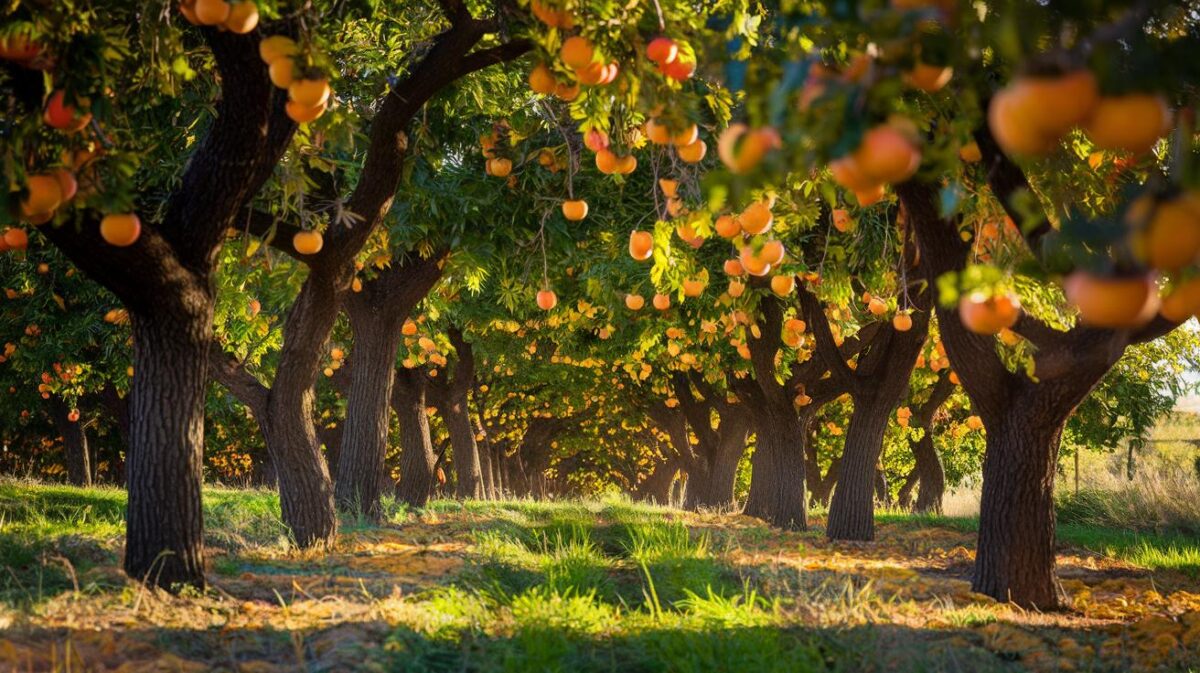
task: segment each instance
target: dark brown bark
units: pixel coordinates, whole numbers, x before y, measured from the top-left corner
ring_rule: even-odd
[[[64,465],[69,483],[78,486],[90,487],[92,483],[92,472],[88,441],[84,427],[78,418],[74,421],[70,419],[71,408],[60,398],[52,397],[49,402],[50,414],[62,439],[64,454]]]
[[[427,504],[436,480],[434,467],[437,459],[433,451],[426,408],[425,387],[425,374],[418,369],[396,369],[392,403],[399,421],[401,436],[401,476],[396,492],[398,498],[413,508],[422,508]]]
[[[826,533],[828,538],[838,540],[874,540],[874,506],[879,455],[892,406],[883,402],[874,404],[856,404],[847,429],[845,445],[841,462],[839,480],[832,496]]]
[[[679,401],[686,427],[681,439],[673,439],[676,450],[684,460],[687,477],[687,486],[684,507],[693,510],[704,508],[718,509],[732,507],[734,503],[734,487],[738,464],[745,451],[751,423],[750,415],[743,404],[727,401],[724,393],[715,389],[699,375],[689,377],[677,372],[672,377],[672,386]],[[696,438],[695,446],[691,445],[686,433],[688,427]],[[692,393],[693,385],[698,390],[699,396]],[[711,427],[715,416],[717,428]]]
[[[380,501],[385,465],[395,363],[401,338],[401,327],[417,304],[424,298],[440,278],[443,255],[438,254],[428,259],[412,257],[389,268],[364,284],[361,291],[347,295],[345,307],[354,336],[354,344],[350,354],[350,380],[347,393],[347,407],[343,438],[338,458],[335,494],[339,506],[377,520],[382,514]]]
[[[917,408],[912,418],[912,422],[923,431],[922,437],[915,442],[909,441],[915,460],[914,483],[919,482],[918,496],[913,508],[915,512],[927,514],[942,514],[942,502],[945,490],[945,473],[933,440],[934,429],[933,423],[936,413],[953,392],[954,384],[950,379],[948,373],[944,370],[935,384],[930,390],[928,398]],[[911,487],[906,479],[905,487],[911,492]]]
[[[632,495],[636,500],[662,505],[670,505],[672,488],[680,468],[680,462],[671,449],[664,450],[666,457],[656,463],[652,471],[647,477],[635,486]]]
[[[481,483],[485,499],[494,499],[498,498],[494,476],[494,470],[492,462],[492,453],[490,444],[487,440],[486,432],[478,416],[472,413],[472,422],[481,469]]]
[[[474,385],[475,365],[473,351],[460,329],[453,327],[447,332],[456,353],[453,371],[448,380],[442,376],[430,381],[429,391],[435,398],[437,409],[445,424],[450,439],[456,476],[455,489],[456,497],[462,499],[483,498],[484,492],[481,463],[469,406],[469,394]]]

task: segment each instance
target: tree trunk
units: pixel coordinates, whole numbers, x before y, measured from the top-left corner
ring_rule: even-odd
[[[1058,605],[1058,593],[1055,572],[1055,516],[1053,492],[1059,441],[1065,418],[1049,418],[1034,407],[1019,406],[1012,409],[1001,422],[988,427],[984,462],[978,546],[972,587],[974,591],[1022,605],[1050,609]]]
[[[69,483],[78,486],[90,487],[92,483],[92,473],[88,442],[86,433],[78,418],[72,421],[69,416],[71,410],[61,398],[52,397],[50,401],[51,413],[57,430],[62,438],[64,454],[64,464]]]
[[[460,499],[476,499],[484,497],[481,463],[467,404],[466,391],[452,395],[452,398],[442,411],[454,456],[454,465],[456,473],[456,497]]]
[[[175,306],[187,310],[187,316],[164,312],[150,314],[133,313],[134,375],[130,395],[130,442],[126,461],[128,494],[124,567],[128,576],[167,588],[180,584],[204,588],[203,520],[201,496],[204,437],[204,410],[213,303],[211,297],[193,291]]]
[[[912,499],[912,494],[916,487],[919,479],[919,472],[915,467],[907,473],[897,495],[897,507],[903,510],[911,510],[913,506]]]
[[[661,505],[669,505],[671,501],[671,491],[678,469],[678,461],[673,459],[666,459],[656,464],[650,475],[635,487],[633,497],[640,501],[653,503]]]
[[[392,402],[398,417],[401,435],[401,470],[400,482],[397,488],[397,497],[411,507],[422,508],[427,504],[436,480],[435,469],[437,458],[433,450],[426,410],[425,385],[425,374],[419,369],[402,369],[395,372],[395,389]]]
[[[914,511],[923,514],[943,514],[942,502],[945,490],[945,473],[933,441],[931,428],[927,428],[921,439],[914,443],[910,443],[914,455],[919,483]]]
[[[487,441],[485,432],[478,416],[474,416],[472,420],[476,445],[476,451],[479,457],[481,472],[481,485],[484,499],[496,499],[496,489],[493,474],[492,456],[489,443]]]
[[[764,404],[747,403],[755,428],[756,448],[752,460],[751,486],[744,513],[764,520],[778,527],[788,529],[805,529],[807,524],[804,452],[806,419],[802,419],[794,410],[789,400],[768,400]]]
[[[716,509],[730,509],[734,504],[734,491],[738,466],[746,448],[750,423],[748,414],[741,412],[728,412],[721,414],[721,423],[714,447],[701,447],[702,454],[700,462],[705,466],[701,470],[689,470],[685,507],[691,511],[701,508]]]
[[[847,430],[845,444],[841,462],[839,483],[834,491],[830,507],[826,535],[833,540],[874,540],[874,495],[878,461],[891,408],[890,403],[876,404],[864,399],[856,402]]]
[[[354,343],[350,363],[350,385],[347,397],[347,412],[338,462],[335,495],[338,506],[347,511],[356,512],[376,521],[381,517],[381,477],[384,473],[396,355],[401,339],[400,320],[388,315],[379,307],[356,306],[360,303],[353,299],[347,301],[347,312],[354,335]]]

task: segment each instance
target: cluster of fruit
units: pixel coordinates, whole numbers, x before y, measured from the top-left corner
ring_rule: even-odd
[[[27,174],[22,197],[19,203],[20,219],[35,226],[49,222],[61,208],[77,196],[80,187],[75,172],[82,169],[96,157],[96,152],[80,151],[75,153],[63,152],[58,166]],[[84,108],[88,103],[87,99],[78,99],[75,105],[68,102],[67,91],[57,88],[50,93],[43,107],[42,119],[47,126],[68,135],[82,132],[92,121],[92,115]],[[33,37],[31,32],[17,31],[5,38],[0,46],[0,57],[23,67],[41,70],[52,68],[55,61],[51,51]],[[109,214],[102,219],[100,229],[101,237],[110,244],[122,247],[131,245],[140,237],[141,227],[139,218],[134,214]],[[0,252],[11,250],[23,250],[28,244],[28,234],[22,230],[10,227],[4,234]]]
[[[254,30],[259,21],[259,12],[256,4],[249,0],[231,3],[226,0],[181,0],[179,7],[181,14],[193,25],[213,26],[239,34],[245,34]]]
[[[326,111],[332,96],[332,91],[327,77],[318,71],[303,66],[296,57],[300,54],[300,46],[288,36],[274,35],[263,39],[259,45],[259,53],[263,62],[268,65],[268,74],[273,84],[278,88],[287,90],[289,99],[286,105],[286,114],[298,124],[308,123],[322,116]]]
[[[915,126],[907,119],[897,118],[868,130],[863,136],[859,145],[854,151],[831,162],[830,169],[835,182],[854,193],[860,206],[869,206],[883,198],[885,185],[903,182],[912,176],[919,167],[922,156],[918,146]]]

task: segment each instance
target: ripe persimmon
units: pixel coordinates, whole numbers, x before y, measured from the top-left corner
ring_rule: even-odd
[[[663,194],[668,198],[678,198],[678,181],[672,179],[662,178],[657,182]]]
[[[76,177],[71,171],[62,168],[53,170],[52,174],[59,183],[61,194],[61,202],[64,203],[71,200],[77,194],[78,188],[78,183]]]
[[[915,88],[930,93],[941,90],[950,80],[953,75],[953,69],[949,67],[931,65],[921,62],[917,62],[912,70],[908,71],[904,78],[906,83]]]
[[[652,303],[655,308],[660,311],[667,310],[671,304],[669,296],[665,294],[656,293],[652,299]]]
[[[285,107],[285,111],[288,117],[298,124],[302,124],[311,122],[322,116],[327,108],[326,102],[316,106],[307,106],[291,100],[286,102]]]
[[[232,9],[231,5],[225,0],[196,0],[194,7],[194,11],[195,15],[202,25],[213,26],[223,24],[230,16]]]
[[[21,200],[21,211],[24,216],[29,217],[51,213],[59,207],[63,200],[62,186],[56,176],[52,174],[36,174],[28,176],[26,184],[28,195]]]
[[[678,55],[678,46],[675,41],[669,38],[660,36],[651,40],[647,45],[646,54],[649,59],[661,66],[674,61]]]
[[[11,250],[25,250],[28,244],[28,235],[23,229],[14,227],[6,230],[3,235],[3,241],[5,246]]]
[[[280,35],[274,35],[262,39],[259,43],[259,54],[262,61],[269,65],[273,63],[280,58],[287,57],[295,57],[299,52],[299,48],[296,42],[292,39],[286,36]]]
[[[777,265],[783,261],[785,254],[785,249],[783,243],[778,240],[771,240],[764,243],[758,254],[767,263],[773,265]]]
[[[1137,327],[1149,321],[1159,309],[1159,299],[1153,275],[1140,275],[1121,277],[1107,277],[1095,275],[1084,271],[1075,271],[1064,280],[1063,287],[1067,300],[1079,310],[1081,322],[1091,326],[1117,329]]]
[[[1020,301],[1014,294],[989,295],[978,292],[974,292],[961,298],[959,302],[959,318],[967,329],[978,334],[993,335],[1015,324],[1020,315]]]
[[[598,170],[604,174],[614,174],[618,172],[619,166],[619,158],[610,150],[606,149],[602,149],[595,154],[595,163]]]
[[[298,104],[310,108],[320,106],[326,103],[331,93],[329,82],[326,78],[307,78],[297,79],[290,84],[288,88],[289,99]]]
[[[731,239],[739,235],[742,231],[741,225],[737,217],[728,214],[724,214],[717,217],[714,223],[714,229],[719,236],[727,239]]]
[[[859,147],[853,155],[856,165],[866,179],[874,183],[899,183],[911,177],[920,165],[921,154],[912,143],[901,131],[890,125],[884,124],[875,127],[866,132]]]
[[[572,36],[565,40],[560,50],[560,57],[567,66],[576,70],[580,69],[592,62],[595,55],[594,47],[587,38],[580,36]]]
[[[126,214],[108,214],[102,220],[100,226],[100,233],[103,239],[111,245],[118,247],[126,247],[131,245],[140,238],[141,228],[140,218],[135,214],[130,213]]]
[[[533,67],[528,77],[528,82],[531,90],[539,94],[550,94],[554,92],[558,83],[551,70],[543,63],[538,63]]]
[[[1174,270],[1194,262],[1200,253],[1200,196],[1192,192],[1185,192],[1174,198],[1154,204],[1149,199],[1136,201],[1127,214],[1130,225],[1144,227],[1137,238],[1135,247],[1141,257],[1150,267],[1163,270]],[[1145,218],[1144,212],[1151,209],[1148,221],[1136,221]]]
[[[90,113],[78,111],[76,107],[65,103],[65,92],[60,89],[51,94],[47,101],[43,117],[46,124],[53,128],[71,133],[76,132],[87,126],[92,117]]]
[[[293,247],[299,254],[310,255],[317,254],[323,248],[323,237],[320,232],[309,230],[305,230],[296,233],[293,237]]]
[[[486,171],[491,175],[502,178],[506,177],[511,173],[512,167],[512,163],[510,159],[500,157],[490,159],[485,163]]]
[[[648,140],[655,144],[664,145],[670,143],[671,139],[671,133],[669,129],[666,125],[660,123],[653,119],[648,119],[644,126],[644,132]]]
[[[269,77],[273,85],[281,89],[288,89],[294,81],[295,63],[293,59],[289,57],[279,57],[269,64],[268,71]]]
[[[693,123],[688,125],[671,136],[671,143],[678,147],[682,147],[690,145],[698,139],[699,130],[697,125]]]
[[[1178,283],[1167,295],[1162,298],[1159,312],[1167,319],[1177,323],[1183,322],[1200,312],[1200,277],[1195,277]]]
[[[245,0],[232,5],[228,16],[223,23],[224,27],[235,34],[246,34],[254,30],[257,26],[260,18],[257,6],[252,0]]]
[[[779,148],[782,143],[777,131],[771,127],[750,130],[745,124],[737,123],[725,129],[718,140],[718,155],[726,166],[735,174],[742,174],[754,169],[770,150]]]
[[[771,228],[773,221],[773,216],[769,207],[765,201],[756,201],[745,208],[738,218],[742,229],[748,234],[755,235],[763,233],[767,231]]]
[[[892,323],[894,329],[899,332],[905,332],[910,331],[913,325],[912,315],[906,312],[897,313],[893,318]]]
[[[676,59],[668,63],[660,65],[660,71],[667,77],[681,82],[687,80],[694,74],[697,64],[693,61],[684,60],[681,56]]]
[[[1040,155],[1052,151],[1062,136],[1073,127],[1084,122],[1095,108],[1099,96],[1095,76],[1088,70],[1080,70],[1057,76],[1020,77],[994,96],[988,111],[990,128],[998,143],[1007,151],[1019,154]]]
[[[746,286],[742,281],[735,279],[731,279],[728,287],[727,292],[731,297],[736,298],[740,297],[744,293]]]
[[[584,219],[588,213],[588,203],[584,200],[581,199],[577,200],[568,200],[563,202],[562,207],[562,211],[565,218],[572,221],[579,221]]]
[[[643,261],[650,259],[653,253],[653,237],[648,231],[633,231],[630,236],[629,245],[629,251],[634,260]]]
[[[845,233],[851,231],[855,228],[856,224],[849,214],[847,210],[841,208],[832,210],[832,221],[835,228],[840,232]]]
[[[885,195],[885,188],[881,183],[861,190],[855,191],[855,196],[859,205],[863,207],[867,207],[876,203],[883,199]]]
[[[628,309],[632,311],[637,311],[644,307],[645,302],[644,298],[639,294],[627,294],[625,298],[625,304]]]
[[[727,275],[734,276],[739,276],[746,272],[739,259],[734,259],[729,259],[724,261],[723,266],[723,270]]]
[[[693,143],[683,146],[676,146],[677,153],[680,159],[686,163],[698,163],[703,159],[707,151],[707,146],[703,139],[696,139]]]
[[[791,274],[785,274],[783,275],[776,275],[771,278],[770,285],[773,292],[777,295],[783,297],[791,294],[795,288],[795,276]]]
[[[701,278],[686,278],[682,283],[683,294],[688,297],[697,297],[701,295],[705,287],[705,283]]]
[[[554,308],[557,304],[557,296],[552,290],[546,289],[538,291],[536,298],[537,305],[543,310],[548,311]]]
[[[1084,129],[1089,138],[1098,148],[1110,150],[1121,150],[1139,154],[1148,152],[1170,128],[1171,112],[1164,98],[1155,94],[1132,94],[1123,96],[1105,97],[1101,99],[1086,122]]]

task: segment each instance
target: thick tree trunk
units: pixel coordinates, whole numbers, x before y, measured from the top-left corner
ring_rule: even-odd
[[[673,459],[666,459],[656,464],[650,475],[636,486],[632,495],[636,500],[668,506],[671,502],[671,492],[678,470],[678,461]]]
[[[748,403],[755,431],[756,447],[752,460],[751,486],[744,513],[764,520],[778,527],[788,529],[805,529],[807,525],[804,450],[806,438],[802,429],[808,424],[794,410],[789,400],[768,400],[764,404]]]
[[[916,502],[913,509],[917,513],[942,515],[942,503],[945,490],[945,473],[933,441],[931,428],[927,428],[921,439],[914,443],[910,443],[916,463],[916,471],[919,482]]]
[[[907,474],[897,494],[897,507],[903,510],[911,510],[913,505],[912,500],[912,494],[916,487],[919,477],[918,471],[914,466]]]
[[[826,534],[831,540],[874,540],[874,497],[878,463],[884,434],[890,416],[891,404],[873,404],[864,400],[862,404],[856,401],[846,434],[845,446],[840,465],[840,478],[832,497]]]
[[[69,416],[71,410],[61,398],[51,397],[50,408],[54,423],[62,439],[64,452],[64,464],[69,483],[78,486],[90,487],[92,483],[92,471],[87,435],[78,418],[72,421]]]
[[[208,379],[207,364],[212,321],[212,299],[200,292],[192,292],[176,307],[187,310],[187,315],[176,315],[165,311],[151,315],[133,314],[134,374],[130,396],[130,443],[126,461],[128,494],[124,569],[129,576],[168,588],[181,584],[204,588],[203,520],[201,499],[205,393]]]
[[[446,425],[454,455],[454,463],[456,474],[456,497],[460,499],[475,499],[484,497],[481,463],[467,404],[465,392],[453,397],[443,411],[443,417]]]
[[[402,320],[393,315],[385,315],[381,307],[361,306],[355,299],[347,300],[347,312],[354,335],[346,417],[338,462],[335,495],[338,506],[344,510],[359,513],[373,520],[381,518],[381,478],[384,474],[396,354],[401,340],[400,325]]]
[[[1036,408],[1018,407],[1010,411],[1001,423],[994,423],[987,431],[980,515],[980,530],[973,583],[974,591],[1019,604],[1047,609],[1057,606],[1059,597],[1055,575],[1055,514],[1053,496],[1055,473],[1060,437],[1065,418],[1051,418]]]
[[[484,499],[497,499],[490,446],[486,438],[486,434],[478,417],[473,415],[472,421],[477,453],[479,458],[481,473],[481,485]]]
[[[735,504],[734,491],[738,466],[746,448],[750,423],[748,414],[744,412],[730,412],[723,413],[713,447],[700,447],[703,469],[689,469],[685,505],[688,510],[705,509],[729,509]]]
[[[425,374],[417,369],[397,369],[395,375],[395,390],[393,394],[393,405],[398,417],[401,435],[401,475],[396,496],[411,507],[422,508],[427,504],[436,480],[435,467],[437,459],[433,449],[426,410],[425,387]]]

